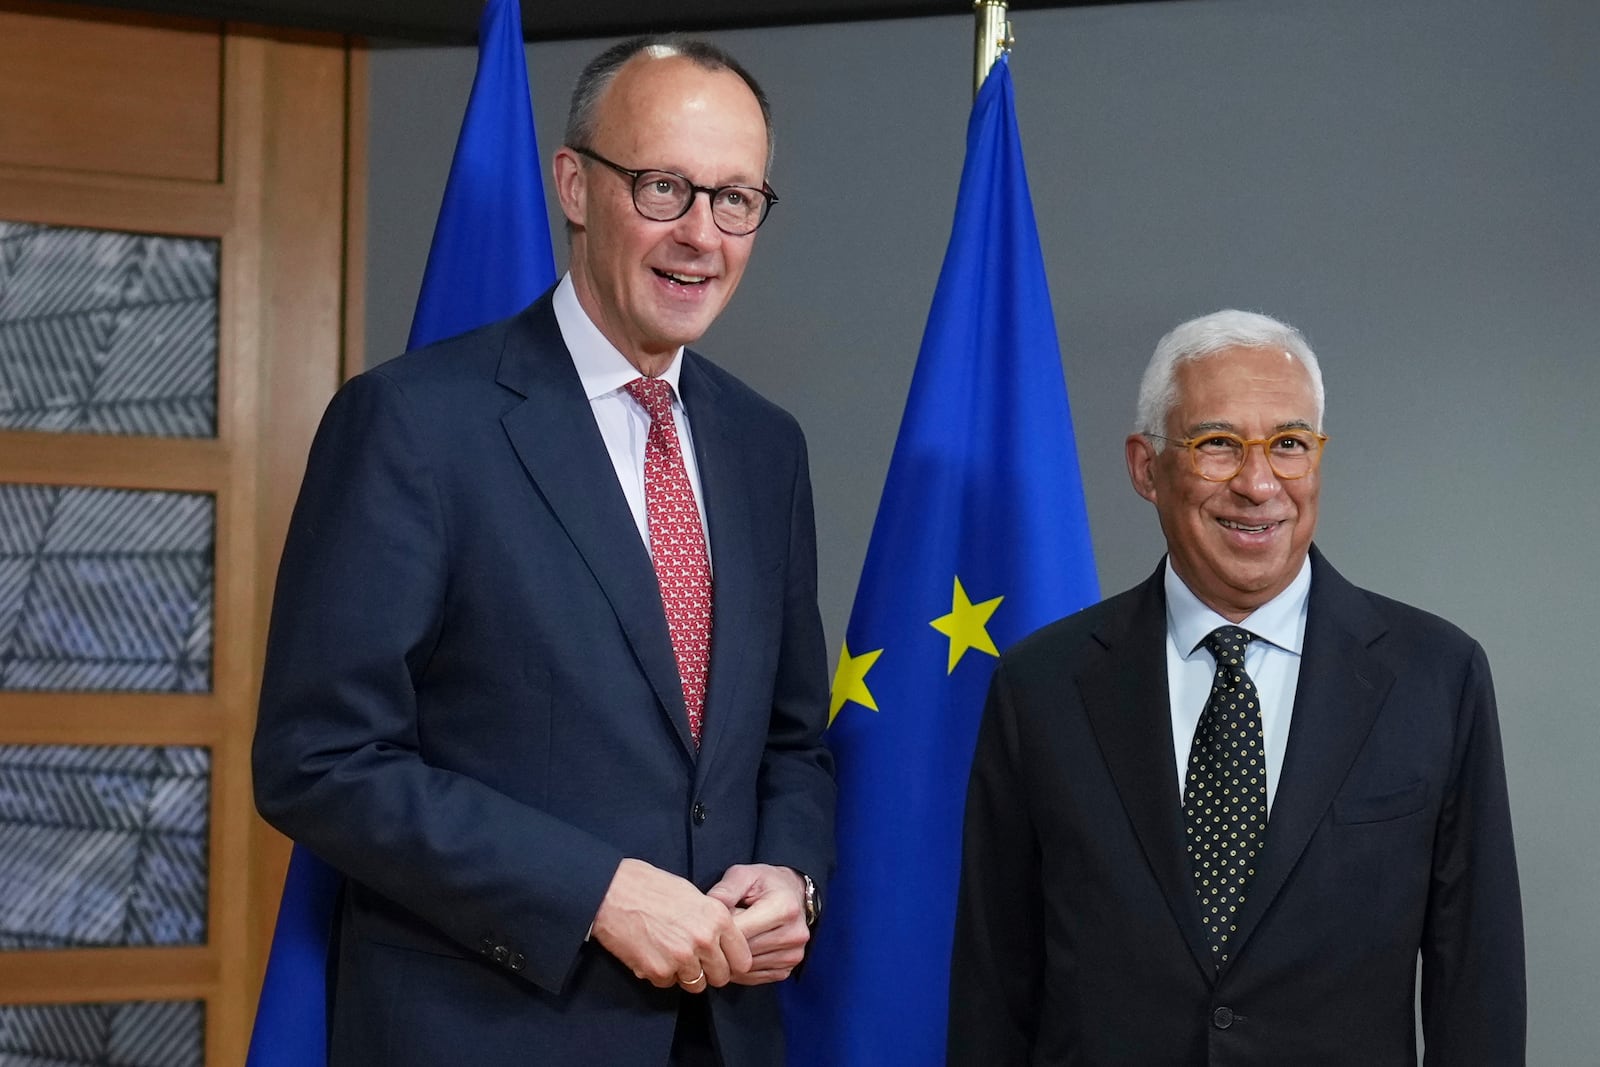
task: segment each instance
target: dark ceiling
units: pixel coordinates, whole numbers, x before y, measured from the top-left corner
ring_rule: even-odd
[[[663,30],[695,31],[851,20],[972,14],[971,0],[679,0],[674,4],[655,0],[522,0],[523,26],[528,40],[600,37]],[[421,42],[462,43],[474,40],[481,0],[250,0],[244,3],[207,0],[93,0],[87,5],[352,33],[370,37],[407,39]],[[1121,0],[1014,0],[1010,11],[1056,7],[1091,6]]]

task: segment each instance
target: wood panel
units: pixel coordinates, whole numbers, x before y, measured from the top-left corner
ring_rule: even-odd
[[[213,912],[237,920],[242,936],[239,952],[225,957],[214,1013],[242,1021],[235,1033],[215,1035],[214,1063],[242,1062],[287,861],[288,843],[255,816],[249,778],[249,751],[273,582],[289,518],[317,423],[341,376],[347,260],[360,254],[348,249],[344,213],[349,183],[366,180],[348,169],[346,122],[351,85],[347,48],[329,48],[326,36],[229,32],[230,87],[244,110],[254,96],[267,103],[255,118],[230,112],[230,121],[251,127],[250,135],[230,142],[226,174],[236,193],[236,227],[241,244],[257,246],[260,255],[236,267],[253,282],[239,285],[231,329],[235,344],[223,367],[228,403],[222,413],[225,440],[237,443],[230,483],[251,489],[235,498],[244,510],[219,527],[219,560],[228,559],[231,573],[251,579],[218,592],[230,598],[245,639],[217,647],[219,677],[226,671],[229,692],[240,696],[223,710],[230,724],[213,758],[234,771],[217,779],[216,811],[245,832],[218,844],[227,878],[213,884]],[[262,356],[248,359],[252,345]],[[224,256],[225,275],[234,268]]]
[[[221,124],[221,23],[124,15],[96,20],[84,17],[81,10],[39,7],[0,10],[0,163],[111,174],[155,176],[215,182],[219,175]]]
[[[224,728],[216,696],[209,694],[46,693],[41,692],[0,693],[0,745],[51,745],[92,743],[114,745],[191,745],[207,747],[215,745]]]
[[[203,948],[127,948],[8,952],[0,953],[0,988],[26,990],[27,1004],[142,1000],[204,1000],[217,983],[219,969],[215,951]],[[243,1063],[242,1053],[237,1060],[220,1060],[210,1053],[211,1012],[207,1012],[208,1064]]]
[[[212,236],[225,232],[233,214],[226,190],[218,184],[202,185],[168,179],[137,179],[4,164],[0,162],[0,198],[4,204],[4,217],[60,226],[97,228],[180,236]]]
[[[209,439],[144,438],[102,434],[55,433],[39,431],[0,431],[0,483],[25,483],[55,485],[79,485],[131,489],[215,492],[224,486],[231,461],[225,444]]]
[[[204,999],[206,1063],[243,1063],[289,847],[253,813],[249,758],[266,625],[277,562],[312,432],[344,369],[361,363],[344,348],[359,341],[362,264],[362,227],[347,218],[365,183],[365,66],[342,37],[236,26],[173,25],[149,18],[81,14],[77,9],[0,0],[0,219],[220,238],[218,332],[218,436],[208,440],[0,431],[0,481],[210,492],[216,499],[213,690],[210,694],[0,693],[0,744],[194,744],[211,750],[210,865],[206,946],[0,953],[0,1003],[26,1003],[153,999]],[[105,115],[122,115],[123,141],[140,141],[141,124],[170,103],[173,84],[205,106],[183,120],[188,147],[169,144],[167,125],[145,125],[150,140],[92,157]],[[96,74],[98,64],[151,73],[153,55],[169,77],[148,91]],[[42,133],[3,117],[16,106],[40,108],[73,130]]]
[[[365,325],[366,315],[364,262],[368,210],[367,195],[369,108],[369,50],[363,43],[349,48],[349,89],[347,93],[346,138],[347,175],[345,209],[345,231],[344,354],[341,378],[347,380],[365,369],[366,357]]]

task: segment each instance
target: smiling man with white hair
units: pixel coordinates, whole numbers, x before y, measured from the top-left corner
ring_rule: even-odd
[[[1039,631],[1003,654],[992,684],[970,781],[951,993],[949,1067],[1004,1067],[1042,1064],[1257,1067],[1415,1064],[1415,979],[1421,958],[1421,1013],[1427,1065],[1514,1067],[1525,1062],[1525,986],[1520,900],[1494,692],[1482,647],[1447,621],[1349,584],[1314,547],[1324,447],[1324,392],[1318,359],[1295,329],[1262,315],[1226,310],[1184,323],[1161,340],[1141,382],[1135,428],[1124,445],[1132,487],[1154,505],[1169,552],[1144,584]]]

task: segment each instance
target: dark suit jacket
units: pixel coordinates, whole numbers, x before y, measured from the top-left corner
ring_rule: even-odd
[[[269,821],[347,874],[332,1040],[334,1064],[665,1064],[681,993],[645,984],[585,935],[621,858],[638,857],[707,888],[736,862],[789,864],[823,883],[832,866],[832,761],[818,741],[826,719],[826,661],[817,608],[813,514],[803,438],[792,418],[698,355],[685,353],[680,383],[703,483],[715,583],[711,666],[702,749],[694,751],[654,571],[561,338],[547,294],[519,316],[394,360],[350,381],[332,401],[316,439],[285,549],[273,613],[254,754],[257,804]],[[730,987],[708,994],[727,1067],[780,1063],[782,1034],[774,989]]]
[[[1214,974],[1183,845],[1165,660],[1165,604],[1160,570],[1141,586],[1037,632],[1003,656],[993,681],[970,782],[951,994],[949,1067],[1031,1064],[1155,1067],[1377,1067],[1415,1063],[1414,984],[1420,950],[1427,1062],[1438,1066],[1523,1064],[1525,997],[1519,892],[1492,684],[1482,648],[1445,621],[1350,585],[1314,550],[1307,630],[1285,761],[1230,963]]]

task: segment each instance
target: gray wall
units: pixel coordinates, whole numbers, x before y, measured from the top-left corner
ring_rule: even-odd
[[[1261,309],[1301,326],[1323,359],[1330,429],[1319,545],[1350,578],[1452,618],[1484,642],[1497,673],[1525,896],[1531,1003],[1530,1064],[1591,1064],[1600,1045],[1600,827],[1600,733],[1593,696],[1600,575],[1596,559],[1600,301],[1600,4],[1579,0],[1192,0],[1015,13],[1017,105],[1060,334],[1102,584],[1109,593],[1145,576],[1162,550],[1153,513],[1128,487],[1121,456],[1139,371],[1159,335],[1181,319],[1227,305]],[[720,38],[761,77],[774,100],[780,137],[774,183],[782,196],[735,303],[700,347],[794,412],[810,434],[818,506],[824,619],[838,648],[951,220],[970,96],[971,17],[726,33]],[[373,55],[368,325],[372,362],[402,346],[474,61],[472,50],[389,49]],[[603,42],[540,44],[528,49],[540,140],[546,155],[559,141],[567,91],[579,67]]]

